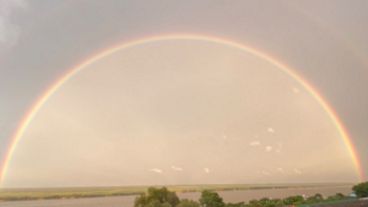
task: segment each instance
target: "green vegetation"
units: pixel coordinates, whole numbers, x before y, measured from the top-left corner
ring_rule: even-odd
[[[323,201],[324,199],[322,195],[318,193],[313,196],[308,197],[306,200],[307,203],[318,203]]]
[[[203,191],[202,192],[201,197],[199,200],[201,206],[206,207],[224,207],[225,205],[222,198],[219,196],[217,192],[214,192],[209,190],[205,190]]]
[[[348,203],[357,200],[350,197],[345,196],[340,193],[338,193],[325,199],[321,194],[316,194],[309,197],[305,197],[300,195],[290,196],[283,199],[274,199],[264,198],[257,200],[251,200],[247,204],[243,202],[237,203],[225,203],[218,193],[214,191],[208,190],[203,190],[200,197],[199,202],[193,201],[186,199],[180,201],[178,197],[175,192],[170,192],[167,188],[164,187],[160,188],[149,188],[147,192],[137,197],[135,203],[135,207],[270,207],[293,206],[309,206],[325,204],[334,204],[343,202]]]
[[[356,201],[356,199],[344,195],[340,193],[335,194],[337,195],[330,196],[326,198],[325,198],[320,194],[316,194],[312,196],[306,197],[300,195],[290,196],[283,199],[273,199],[265,198],[258,200],[253,200],[251,201],[247,204],[235,206],[232,207],[271,207],[292,206],[303,206],[308,207],[316,205],[323,205],[349,202]]]
[[[134,206],[137,207],[173,207],[178,205],[179,203],[179,199],[175,192],[173,192],[169,191],[166,187],[159,188],[155,188],[152,187],[148,188],[148,192],[145,194],[143,194],[136,198]]]
[[[200,207],[200,204],[198,202],[186,199],[181,200],[180,203],[175,207]]]
[[[365,182],[358,184],[354,186],[353,185],[353,190],[356,195],[361,198],[362,197],[368,197],[368,182]]]

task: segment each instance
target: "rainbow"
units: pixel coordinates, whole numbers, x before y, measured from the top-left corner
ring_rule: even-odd
[[[356,172],[360,179],[364,179],[362,167],[356,150],[349,135],[342,122],[338,117],[334,110],[320,94],[317,90],[313,87],[294,70],[272,57],[263,52],[242,44],[222,38],[214,37],[205,35],[183,34],[167,34],[147,38],[137,39],[120,44],[118,44],[94,55],[81,63],[70,69],[52,84],[33,104],[20,122],[18,127],[15,131],[11,138],[11,142],[3,160],[2,168],[0,168],[0,185],[4,180],[7,173],[7,169],[19,141],[22,137],[27,128],[40,109],[55,92],[72,77],[79,73],[87,66],[92,64],[96,61],[105,57],[117,51],[132,47],[138,45],[152,42],[170,40],[190,40],[203,41],[223,44],[252,54],[272,64],[277,67],[292,78],[301,84],[315,99],[323,108],[336,127],[344,142],[355,166]]]

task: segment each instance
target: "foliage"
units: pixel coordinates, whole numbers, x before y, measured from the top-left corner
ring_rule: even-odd
[[[202,192],[200,200],[199,200],[202,207],[224,207],[225,205],[222,198],[219,196],[217,192],[215,192],[208,190],[207,190],[202,191]]]
[[[328,197],[327,200],[330,201],[341,200],[345,198],[345,196],[343,194],[339,193],[336,194]]]
[[[140,196],[136,198],[134,206],[137,207],[174,207],[179,203],[179,199],[175,192],[170,191],[165,187],[160,188],[156,188],[150,187],[147,193]]]
[[[245,202],[240,202],[236,203],[228,203],[224,206],[227,207],[245,207],[247,206],[243,203]]]
[[[282,200],[280,199],[275,199],[263,198],[259,200],[251,200],[247,206],[248,207],[280,207],[284,205]]]
[[[293,206],[297,206],[302,205],[308,206],[316,204],[324,204],[340,202],[344,200],[345,202],[348,197],[340,193],[330,196],[326,199],[320,194],[316,194],[312,196],[306,198],[300,195],[290,196],[283,199],[271,199],[266,197],[258,200],[251,200],[247,204],[243,202],[235,203],[224,203],[223,199],[219,195],[217,192],[209,190],[203,190],[199,202],[199,203],[195,201],[184,199],[180,201],[174,192],[170,192],[165,188],[155,189],[157,188],[149,188],[147,193],[142,195],[136,199],[135,207],[272,207]]]
[[[181,200],[180,203],[175,207],[200,207],[200,204],[198,202],[186,199]]]
[[[358,184],[354,186],[353,185],[353,190],[358,197],[368,197],[368,182],[365,182]]]
[[[170,204],[167,202],[162,203],[157,200],[154,200],[150,202],[146,205],[144,206],[147,207],[172,207],[171,204]]]
[[[320,194],[318,193],[314,195],[307,198],[305,202],[306,203],[310,204],[314,203],[318,203],[324,200],[323,196]]]
[[[294,205],[303,204],[304,202],[305,201],[303,196],[299,195],[295,196],[291,196],[284,199],[283,198],[283,203],[286,205]]]
[[[248,206],[251,207],[261,207],[261,204],[257,201],[259,200],[252,199],[254,200],[250,200]]]

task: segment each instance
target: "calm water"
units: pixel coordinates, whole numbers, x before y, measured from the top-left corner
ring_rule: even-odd
[[[351,186],[344,187],[329,187],[307,188],[300,188],[278,189],[256,190],[227,191],[218,192],[226,202],[233,202],[248,201],[252,199],[257,199],[265,197],[276,198],[281,198],[286,197],[292,195],[307,195],[305,196],[313,195],[316,193],[320,193],[325,196],[329,196],[339,192],[345,194],[349,194],[351,191]],[[134,202],[135,196],[120,196],[118,197],[87,198],[77,199],[70,199],[48,200],[22,201],[0,202],[0,207],[132,207]],[[200,193],[180,193],[178,194],[180,198],[186,198],[194,200],[198,200]]]

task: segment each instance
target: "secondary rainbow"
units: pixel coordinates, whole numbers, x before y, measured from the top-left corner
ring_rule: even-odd
[[[2,165],[0,169],[0,184],[2,183],[6,176],[9,163],[11,162],[12,156],[17,146],[17,144],[21,138],[34,117],[47,100],[65,83],[72,77],[81,71],[87,66],[102,58],[103,58],[117,51],[138,45],[152,42],[170,40],[189,40],[204,41],[222,44],[235,48],[254,55],[265,60],[274,65],[301,84],[316,100],[321,105],[335,125],[343,140],[355,165],[357,175],[362,180],[364,179],[361,164],[355,148],[347,131],[331,106],[323,98],[318,91],[314,88],[295,71],[291,69],[291,68],[265,53],[248,46],[226,39],[204,35],[190,34],[165,34],[167,35],[162,35],[139,39],[134,40],[114,46],[100,52],[79,64],[69,70],[43,93],[33,104],[24,116],[15,132],[12,136],[10,145],[7,151]]]

